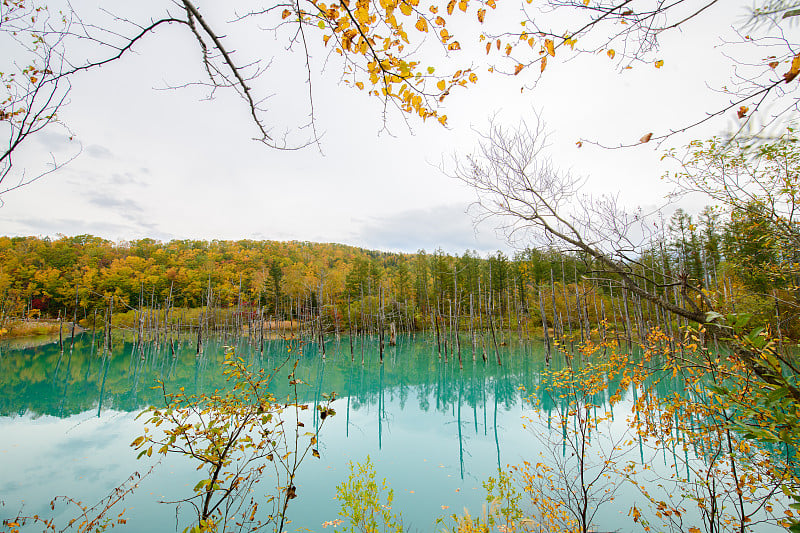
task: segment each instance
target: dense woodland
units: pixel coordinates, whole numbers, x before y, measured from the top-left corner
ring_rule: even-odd
[[[609,277],[594,278],[592,263],[580,254],[528,248],[509,257],[500,252],[483,257],[469,250],[458,257],[441,252],[408,254],[374,251],[343,245],[302,242],[174,240],[166,243],[148,239],[117,243],[89,235],[55,239],[32,237],[0,237],[0,293],[3,321],[24,317],[76,319],[90,325],[108,313],[119,315],[118,326],[135,310],[161,311],[160,318],[135,316],[150,327],[166,316],[188,328],[199,323],[199,315],[186,312],[193,309],[228,310],[224,316],[241,326],[259,316],[275,320],[317,319],[321,331],[340,332],[394,322],[405,331],[432,328],[445,321],[452,328],[493,327],[517,331],[522,336],[542,335],[544,326],[557,335],[586,334],[599,326],[614,326],[629,337],[642,336],[655,324],[677,335],[677,321],[625,291]],[[797,285],[796,274],[787,275],[785,251],[771,238],[768,222],[757,220],[752,212],[733,217],[707,207],[696,218],[678,209],[667,224],[662,238],[629,265],[634,273],[639,269],[663,273],[650,289],[683,306],[688,295],[678,285],[665,282],[677,276],[714,294],[737,312],[753,314],[783,336],[797,339],[796,298],[790,288]]]

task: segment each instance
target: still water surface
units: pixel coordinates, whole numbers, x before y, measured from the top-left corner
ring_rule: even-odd
[[[336,415],[320,432],[321,461],[310,458],[301,467],[296,499],[292,501],[290,531],[300,528],[321,532],[323,522],[337,518],[336,486],[347,478],[349,461],[363,461],[368,454],[395,491],[395,510],[402,513],[406,531],[437,531],[436,518],[467,509],[479,512],[486,498],[481,483],[501,466],[535,458],[543,445],[523,425],[523,416],[532,410],[526,396],[535,389],[545,364],[544,351],[538,344],[516,343],[500,348],[501,366],[490,353],[486,364],[479,355],[474,362],[470,345],[463,348],[463,370],[453,358],[446,362],[438,357],[434,342],[423,337],[404,337],[386,352],[384,365],[380,365],[374,340],[363,347],[357,342],[352,362],[349,340],[329,341],[325,359],[312,344],[304,347],[296,374],[309,385],[301,391],[301,402],[313,404],[322,400],[322,393],[336,392]],[[110,358],[92,350],[91,336],[84,335],[62,353],[55,343],[24,349],[0,347],[0,445],[0,518],[11,517],[22,508],[25,515],[50,513],[49,500],[56,495],[69,495],[87,503],[96,502],[135,471],[145,472],[156,459],[137,460],[129,444],[143,429],[134,416],[147,405],[160,402],[160,391],[151,389],[156,379],[163,379],[171,391],[185,386],[187,393],[209,392],[225,386],[220,364],[224,357],[223,342],[210,342],[199,357],[190,341],[178,345],[173,355],[168,347],[138,349],[131,343],[117,338]],[[125,499],[127,531],[171,531],[176,529],[176,506],[159,502],[189,496],[200,475],[189,460],[172,456],[158,464],[135,492]],[[269,369],[285,358],[286,344],[279,340],[266,343],[263,355],[255,346],[238,345],[238,356]],[[601,513],[596,525],[603,531],[632,531],[638,528],[627,517],[629,505],[614,503]],[[623,487],[617,500],[633,499],[633,493]],[[624,411],[629,402],[620,403],[619,427],[624,427]]]

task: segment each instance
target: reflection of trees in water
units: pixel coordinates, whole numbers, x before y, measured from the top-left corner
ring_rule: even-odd
[[[474,409],[484,401],[485,390],[489,390],[490,397],[496,397],[501,409],[508,410],[521,402],[520,384],[527,380],[521,373],[521,368],[516,365],[497,366],[493,363],[467,362],[464,369],[459,369],[457,363],[440,361],[429,344],[422,342],[414,346],[405,346],[396,358],[387,358],[383,366],[355,364],[359,369],[347,371],[351,364],[347,360],[341,373],[344,377],[344,388],[336,391],[342,395],[352,397],[351,408],[358,409],[363,407],[380,406],[383,402],[381,396],[403,408],[412,397],[421,411],[450,412],[460,404]]]
[[[341,398],[347,397],[349,409],[377,408],[384,411],[387,403],[398,404],[402,410],[411,401],[422,411],[454,412],[459,407],[473,412],[477,428],[477,412],[486,407],[508,411],[524,402],[525,396],[536,390],[544,364],[544,350],[536,344],[517,344],[501,348],[502,367],[491,361],[484,363],[480,356],[473,362],[469,342],[463,343],[464,368],[460,369],[456,361],[445,362],[437,356],[434,342],[422,336],[400,338],[397,346],[387,349],[384,365],[379,364],[377,342],[367,340],[364,349],[367,356],[366,364],[350,361],[348,340],[338,343],[329,340],[326,358],[319,357],[316,344],[304,346],[296,374],[309,385],[301,390],[301,401],[319,403],[324,393],[335,392]],[[140,346],[117,339],[110,354],[94,348],[89,334],[77,339],[73,350],[60,351],[56,343],[19,351],[3,351],[0,361],[0,415],[29,413],[63,417],[93,409],[111,408],[126,411],[135,411],[160,400],[159,392],[151,389],[156,379],[163,380],[170,391],[183,387],[189,393],[210,392],[227,386],[220,370],[224,352],[222,341],[210,342],[198,356],[190,339],[174,344],[148,344]],[[236,353],[249,363],[266,369],[275,368],[289,353],[290,344],[284,340],[264,343],[264,351],[242,342]],[[658,385],[660,394],[668,393],[671,383],[664,380]],[[549,397],[540,396],[543,409],[554,409]],[[281,379],[275,395],[280,398],[288,393]],[[599,404],[608,398],[597,398]],[[299,353],[295,346],[290,353]]]
[[[89,334],[77,337],[73,350],[60,351],[57,343],[21,350],[6,350],[0,358],[0,413],[4,415],[31,413],[39,415],[67,416],[99,407],[135,411],[160,399],[152,387],[156,379],[163,380],[170,389],[185,388],[187,392],[209,392],[227,385],[219,372],[224,350],[221,342],[209,343],[200,355],[196,355],[191,342],[187,339],[171,348],[169,344],[148,344],[140,346],[119,339],[113,343],[113,351],[106,353],[96,347]],[[324,360],[316,354],[316,346],[308,346],[300,359],[298,375],[311,386],[304,389],[302,401],[314,402],[322,393],[334,391],[341,396],[352,396],[351,407],[356,409],[384,402],[379,398],[382,390],[385,401],[398,403],[402,408],[410,401],[416,401],[422,410],[446,410],[459,401],[457,376],[470,375],[460,398],[471,406],[476,402],[486,379],[498,372],[513,372],[513,368],[486,366],[480,362],[461,371],[452,363],[445,364],[439,361],[429,342],[405,338],[388,352],[381,379],[381,365],[377,363],[377,347],[369,345],[365,347],[368,354],[375,350],[375,357],[364,365],[352,362],[342,351],[328,349],[329,356]],[[288,354],[285,341],[265,342],[264,353],[246,344],[238,347],[238,354],[249,363],[271,369]],[[511,384],[502,387],[504,404],[512,404],[519,399],[508,393],[515,388]],[[289,391],[277,390],[278,397]]]

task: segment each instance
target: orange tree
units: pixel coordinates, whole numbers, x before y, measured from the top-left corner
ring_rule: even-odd
[[[679,346],[671,349],[669,337],[655,329],[648,337],[638,365],[632,367],[631,382],[637,393],[634,397],[631,425],[640,443],[652,456],[641,465],[631,461],[619,467],[620,473],[636,486],[653,509],[646,515],[635,505],[630,514],[649,532],[654,525],[659,530],[700,532],[749,531],[767,524],[791,527],[793,511],[784,507],[788,495],[796,492],[798,484],[797,472],[794,464],[795,442],[790,439],[777,443],[764,438],[755,439],[748,428],[755,422],[763,429],[773,427],[792,410],[763,409],[757,402],[763,394],[763,382],[734,352],[703,346],[697,335],[689,334]],[[756,343],[764,342],[760,351],[768,354],[776,344],[760,335]],[[663,461],[667,467],[660,472],[646,465]]]
[[[614,501],[623,479],[638,489],[642,499],[626,502],[631,517],[647,531],[710,533],[753,531],[768,525],[794,528],[795,512],[784,505],[799,485],[795,462],[796,414],[780,402],[785,396],[770,394],[774,399],[766,405],[751,402],[760,396],[763,383],[734,353],[702,347],[696,335],[688,335],[677,347],[666,334],[656,329],[649,334],[641,352],[627,353],[612,341],[596,343],[588,340],[573,354],[564,350],[567,361],[561,370],[546,370],[536,391],[529,398],[535,410],[526,417],[534,439],[541,443],[539,454],[511,467],[505,484],[497,484],[501,498],[514,513],[504,527],[508,531],[589,531],[596,517]],[[764,354],[775,348],[775,342],[760,336]],[[458,517],[459,530],[465,520]]]

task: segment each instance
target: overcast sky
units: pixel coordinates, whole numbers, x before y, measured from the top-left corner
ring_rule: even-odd
[[[336,242],[383,250],[413,251],[440,247],[448,251],[509,249],[488,223],[474,228],[467,208],[475,193],[439,170],[454,154],[472,151],[478,131],[493,113],[510,126],[537,111],[547,123],[555,165],[587,177],[587,190],[619,194],[626,205],[662,206],[668,187],[660,178],[666,168],[660,160],[663,150],[651,144],[628,150],[606,150],[589,145],[575,146],[579,138],[597,139],[608,144],[634,141],[646,133],[680,126],[727,101],[707,88],[725,84],[731,62],[719,46],[719,36],[730,32],[730,2],[664,38],[661,70],[644,64],[621,74],[605,55],[584,56],[561,66],[553,62],[536,88],[521,90],[524,77],[493,76],[480,69],[480,84],[452,95],[447,102],[448,128],[410,118],[411,132],[398,112],[390,112],[384,123],[381,102],[343,84],[336,66],[315,74],[314,93],[317,126],[323,133],[321,146],[290,152],[272,150],[252,140],[256,133],[241,102],[221,90],[209,101],[203,88],[158,90],[200,78],[197,44],[183,28],[165,28],[136,46],[134,53],[113,64],[74,78],[70,100],[60,117],[74,131],[74,142],[66,143],[64,132],[44,133],[19,156],[20,168],[67,154],[64,146],[81,147],[80,156],[63,168],[30,185],[4,195],[0,223],[4,235],[46,235],[90,233],[117,241],[146,237],[158,239],[258,239]],[[263,47],[276,58],[265,75],[275,96],[269,101],[276,126],[304,124],[305,87],[296,55],[282,53],[279,42]],[[148,11],[163,13],[158,1],[134,4],[106,1],[101,5],[110,11],[132,9],[130,16],[146,21]],[[729,127],[724,120],[691,136],[704,137]],[[95,9],[89,1],[76,3],[86,13]],[[321,50],[312,52],[318,67],[325,57]],[[684,144],[691,137],[678,137],[672,145]],[[704,31],[712,23],[719,31]]]

